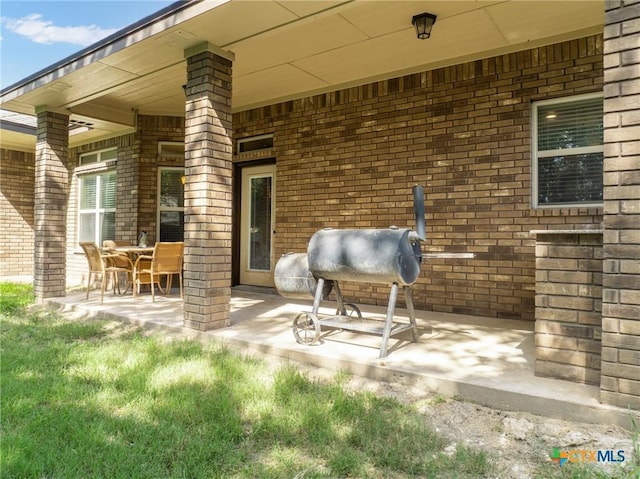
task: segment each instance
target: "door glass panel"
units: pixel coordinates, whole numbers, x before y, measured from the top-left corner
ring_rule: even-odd
[[[171,242],[184,240],[184,213],[180,211],[162,211],[160,214],[160,235],[161,241],[169,241]]]
[[[185,170],[179,169],[164,169],[161,171],[160,188],[160,206],[165,207],[180,208],[184,207],[184,187],[181,180]]]
[[[249,268],[252,270],[270,271],[271,243],[271,198],[272,178],[269,176],[251,178],[250,185],[251,190],[250,197],[250,221],[249,230],[250,234],[249,257]]]

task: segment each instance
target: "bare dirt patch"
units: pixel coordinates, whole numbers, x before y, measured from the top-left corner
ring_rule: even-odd
[[[461,444],[488,452],[496,463],[497,478],[512,479],[534,479],[536,468],[550,460],[554,447],[564,451],[577,449],[592,450],[625,450],[626,461],[630,461],[633,448],[633,433],[616,426],[587,424],[554,419],[522,412],[504,411],[450,398],[417,388],[399,384],[376,381],[351,375],[344,386],[352,391],[369,391],[379,396],[394,398],[400,402],[412,406],[425,417],[435,430],[451,441],[447,450],[453,453],[457,445]],[[298,366],[312,379],[323,381],[335,376],[335,372],[308,366]],[[616,466],[597,464],[604,472]]]

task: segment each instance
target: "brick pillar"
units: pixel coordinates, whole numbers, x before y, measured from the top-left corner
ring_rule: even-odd
[[[185,211],[184,316],[185,326],[202,331],[230,325],[231,276],[232,174],[232,136],[231,85],[232,55],[206,43],[186,50],[187,72],[185,130]]]
[[[640,120],[640,20],[640,3],[616,1],[605,2],[604,53],[604,223],[603,305],[601,401],[613,405],[640,409]]]
[[[35,171],[34,217],[35,221],[34,236],[34,291],[37,303],[46,298],[65,296],[66,284],[66,227],[68,196],[68,161],[69,115],[48,111],[44,108],[37,108],[37,133]]]
[[[563,231],[538,231],[536,239],[536,274],[535,375],[565,379],[576,382],[598,385],[600,381],[601,343],[602,231]]]
[[[115,221],[116,221],[116,240],[124,240],[137,243],[138,232],[139,200],[139,143],[132,134],[120,138],[118,146],[118,159],[116,168],[117,182],[117,204]]]

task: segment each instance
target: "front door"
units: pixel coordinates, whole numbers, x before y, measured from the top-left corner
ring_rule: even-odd
[[[273,238],[275,227],[275,164],[269,165],[242,167],[241,180],[240,250],[240,267],[239,278],[241,284],[273,287]]]

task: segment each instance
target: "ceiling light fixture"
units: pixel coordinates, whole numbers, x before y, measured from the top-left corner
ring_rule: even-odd
[[[432,28],[435,23],[437,17],[435,15],[427,13],[424,13],[413,16],[412,23],[415,27],[418,40],[419,39],[427,39],[430,37]]]

